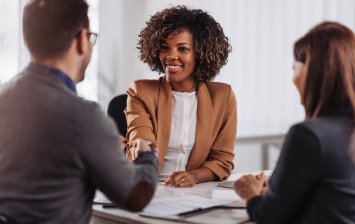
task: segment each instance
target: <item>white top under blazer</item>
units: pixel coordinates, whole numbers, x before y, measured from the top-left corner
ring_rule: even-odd
[[[168,146],[162,167],[159,174],[160,180],[164,180],[170,176],[173,172],[180,171],[184,171],[186,168],[190,154],[195,142],[195,137],[197,117],[197,97],[195,91],[190,93],[184,92],[180,92],[172,91],[173,97],[172,117],[171,132]]]

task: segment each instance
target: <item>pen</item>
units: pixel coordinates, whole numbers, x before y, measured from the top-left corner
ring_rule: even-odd
[[[178,214],[178,216],[189,216],[193,214],[194,215],[197,213],[204,211],[206,211],[209,209],[196,208],[196,209],[189,211]]]
[[[105,208],[117,208],[117,205],[113,203],[106,203],[108,204],[103,204],[102,207]]]

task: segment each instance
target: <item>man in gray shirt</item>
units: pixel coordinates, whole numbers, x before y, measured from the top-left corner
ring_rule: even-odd
[[[23,31],[26,44],[31,54],[31,63],[22,73],[0,88],[0,213],[20,223],[52,223],[69,224],[88,223],[91,215],[92,201],[97,187],[120,207],[134,211],[141,210],[152,198],[157,182],[157,161],[153,147],[138,141],[136,149],[138,156],[134,163],[129,163],[120,147],[118,135],[113,122],[102,113],[96,103],[85,100],[77,96],[75,84],[83,80],[85,70],[88,64],[97,35],[89,30],[88,6],[85,0],[32,0],[25,6],[23,17]]]

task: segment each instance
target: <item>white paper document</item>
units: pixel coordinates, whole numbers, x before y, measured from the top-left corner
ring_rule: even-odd
[[[186,212],[195,211],[212,207],[225,204],[225,201],[215,201],[211,199],[206,198],[197,196],[187,196],[189,197],[162,199],[153,199],[150,203],[140,214],[146,216],[167,217],[171,216],[175,216]]]
[[[226,201],[243,201],[243,199],[238,196],[234,191],[235,190],[225,189],[214,189],[212,192],[212,198],[213,200]]]

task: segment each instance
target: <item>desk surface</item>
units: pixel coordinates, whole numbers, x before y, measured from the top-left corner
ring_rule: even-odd
[[[174,198],[182,198],[192,196],[198,196],[208,198],[214,200],[222,200],[230,203],[232,202],[239,205],[246,205],[235,193],[233,189],[222,188],[217,186],[218,182],[208,182],[195,185],[193,188],[177,188],[163,185],[162,183],[159,183],[157,190],[154,196],[154,199]],[[92,219],[90,224],[101,224],[124,223],[152,223],[156,224],[171,223],[176,223],[176,221],[142,217],[137,213],[131,212],[116,208],[104,208],[100,205],[94,205]],[[249,218],[245,209],[220,209],[216,210],[212,210],[206,213],[179,220],[180,222],[195,223],[218,223],[218,224],[222,223],[226,224],[231,223],[246,223]],[[228,180],[237,180],[242,174],[232,174]]]

